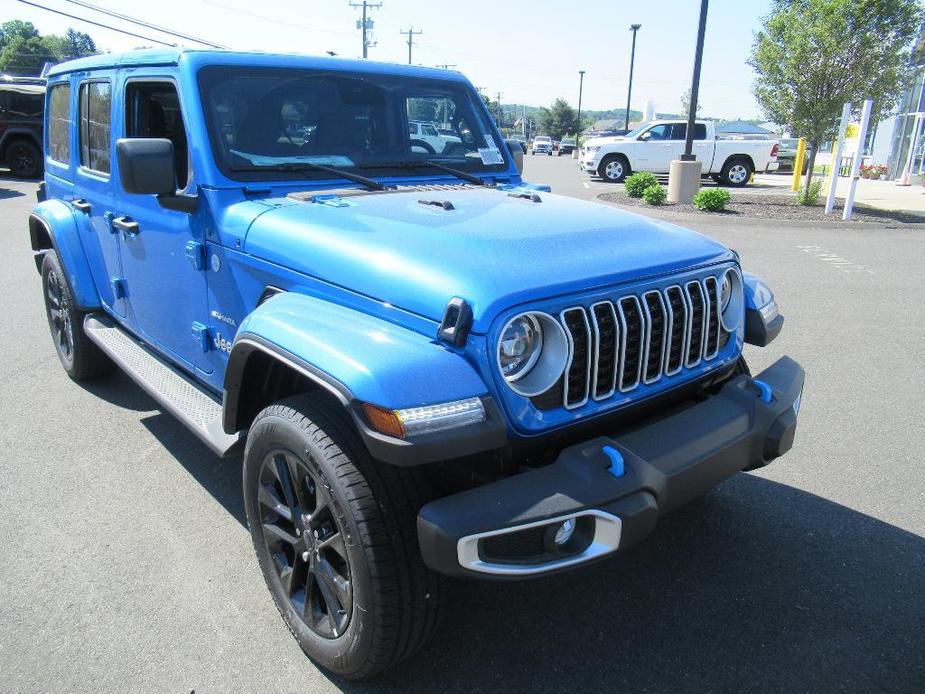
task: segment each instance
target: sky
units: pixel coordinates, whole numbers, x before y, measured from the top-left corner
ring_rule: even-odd
[[[640,111],[650,99],[659,112],[680,111],[680,96],[691,84],[700,0],[650,0],[504,1],[381,0],[381,7],[370,10],[377,44],[369,49],[369,59],[407,63],[407,28],[423,31],[414,37],[412,61],[424,65],[453,65],[494,99],[500,90],[502,102],[546,106],[559,96],[577,106],[580,70],[585,70],[582,109],[601,110],[625,106],[631,47],[630,24],[639,23],[633,83],[632,107]],[[147,22],[233,48],[318,54],[333,51],[344,57],[359,57],[363,48],[357,26],[361,11],[346,0],[163,0],[152,2],[85,1]],[[700,89],[701,115],[720,118],[761,118],[751,91],[753,72],[746,62],[761,17],[769,13],[770,0],[712,0],[709,7]],[[62,33],[70,26],[90,34],[102,50],[122,51],[146,44],[140,39],[79,22],[14,0],[0,0],[0,20],[30,20],[41,33]],[[178,39],[88,10],[66,0],[31,0],[39,4],[175,44]]]

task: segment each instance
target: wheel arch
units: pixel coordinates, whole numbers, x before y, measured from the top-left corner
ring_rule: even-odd
[[[724,161],[721,170],[725,170],[729,166],[736,160],[746,160],[750,165],[753,172],[757,170],[756,167],[755,162],[751,155],[743,153],[736,153],[728,156]]]
[[[5,159],[8,148],[17,141],[24,140],[38,148],[41,154],[42,148],[42,144],[41,135],[37,134],[31,130],[23,128],[13,128],[4,131],[1,139],[0,137],[0,157]]]
[[[36,260],[37,268],[41,268],[42,255],[53,249],[57,254],[73,293],[78,308],[83,311],[99,309],[101,304],[98,292],[94,283],[89,264],[80,239],[77,222],[69,205],[59,200],[47,200],[35,206],[28,220],[31,248],[37,253]]]

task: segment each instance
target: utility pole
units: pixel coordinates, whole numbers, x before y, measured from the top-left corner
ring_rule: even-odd
[[[368,37],[368,33],[373,27],[373,21],[367,18],[367,13],[368,9],[376,9],[382,6],[381,2],[376,3],[364,0],[360,3],[356,2],[350,2],[349,5],[354,8],[362,8],[362,19],[357,21],[357,28],[362,30],[362,56],[365,60],[368,56],[368,49],[371,43]]]
[[[698,30],[690,99],[684,152],[681,157],[681,161],[695,161],[696,157],[692,153],[692,149],[696,116],[698,99],[702,58],[708,9],[708,0],[701,0]]]
[[[580,80],[579,93],[577,118],[576,135],[576,150],[580,144],[579,140],[581,132],[581,116],[582,102],[583,82],[583,78],[586,71],[584,70],[579,70]]]
[[[409,29],[405,31],[400,31],[401,34],[407,34],[408,36],[407,42],[408,46],[408,65],[412,64],[412,54],[413,36],[422,34],[422,30],[414,30],[413,27],[409,27]]]
[[[633,24],[629,27],[633,34],[631,53],[631,59],[628,90],[627,103],[625,115],[625,129],[629,129],[629,121],[630,103],[632,88],[636,39],[637,31],[641,28],[641,24]]]

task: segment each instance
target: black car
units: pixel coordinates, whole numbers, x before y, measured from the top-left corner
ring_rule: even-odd
[[[575,138],[564,138],[559,142],[558,153],[559,155],[570,154],[576,149],[577,145]]]
[[[43,170],[43,126],[45,87],[40,80],[25,78],[15,78],[3,77],[0,81],[0,161],[10,169],[15,176],[26,178],[38,178]]]

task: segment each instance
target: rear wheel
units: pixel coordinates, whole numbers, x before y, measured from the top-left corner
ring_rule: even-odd
[[[732,158],[724,166],[721,173],[721,179],[724,184],[735,187],[741,187],[746,185],[749,181],[754,170],[750,161],[745,158]]]
[[[83,328],[83,320],[86,314],[78,310],[75,304],[72,293],[55,251],[48,251],[44,256],[42,264],[42,280],[47,318],[54,345],[62,366],[71,378],[78,381],[99,378],[111,372],[114,366],[112,362],[85,334]]]
[[[6,163],[15,176],[25,178],[37,178],[42,170],[42,157],[40,149],[33,143],[27,140],[16,140],[7,147],[6,156]]]
[[[614,183],[621,183],[629,173],[630,168],[627,159],[621,155],[609,155],[603,159],[598,169],[598,174],[605,182]]]
[[[416,515],[426,498],[415,472],[373,461],[338,404],[317,393],[288,399],[263,410],[251,426],[244,455],[244,488],[246,512],[259,565],[278,609],[303,651],[323,667],[349,678],[368,677],[397,663],[418,649],[436,628],[445,585],[444,580],[424,567],[417,542]]]

